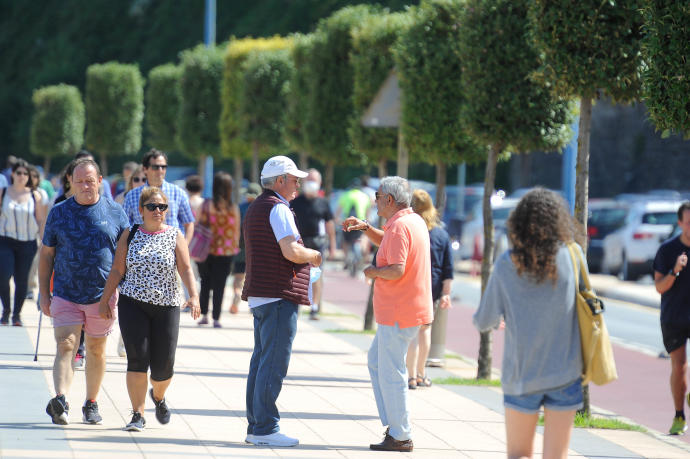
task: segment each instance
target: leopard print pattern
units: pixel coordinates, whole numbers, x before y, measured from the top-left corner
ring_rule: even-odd
[[[176,273],[176,257],[175,252],[178,229],[171,226],[164,230],[154,233],[147,233],[140,227],[130,242],[126,258],[126,274],[120,285],[120,293],[137,300],[152,304],[164,306],[177,307],[181,305],[181,291]]]

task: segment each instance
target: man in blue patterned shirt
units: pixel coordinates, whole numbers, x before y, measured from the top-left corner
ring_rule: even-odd
[[[156,149],[151,149],[143,157],[142,164],[147,180],[146,186],[154,186],[162,189],[168,199],[169,206],[166,218],[166,224],[179,228],[183,233],[188,244],[191,240],[194,228],[194,219],[186,192],[174,184],[164,181],[168,165],[168,159],[165,153]],[[139,211],[139,199],[144,187],[139,187],[131,190],[125,197],[123,207],[131,225],[143,223],[142,217]]]
[[[82,409],[83,421],[90,424],[100,424],[101,418],[96,401],[105,372],[106,361],[105,356],[106,339],[112,330],[116,314],[117,294],[108,301],[114,313],[111,319],[100,318],[98,307],[112,263],[117,241],[128,226],[127,218],[120,206],[111,199],[99,194],[102,178],[97,164],[91,159],[77,159],[72,178],[74,196],[53,207],[48,216],[44,232],[38,270],[39,276],[40,307],[43,313],[52,317],[57,348],[53,369],[53,375],[56,397],[49,401],[46,411],[54,424],[67,424],[69,405],[65,399],[74,375],[73,362],[82,328],[85,332],[85,343],[89,358],[86,364],[86,401]],[[51,293],[51,276],[54,284]]]

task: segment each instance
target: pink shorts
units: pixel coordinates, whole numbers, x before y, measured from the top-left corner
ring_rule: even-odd
[[[113,313],[113,319],[104,319],[99,316],[99,303],[94,303],[85,305],[71,302],[60,297],[54,296],[51,302],[50,311],[53,321],[53,325],[55,328],[67,326],[80,325],[84,325],[84,330],[87,335],[95,338],[106,337],[112,332],[114,322],[117,318],[117,304],[118,294],[117,290],[110,299],[109,304]]]

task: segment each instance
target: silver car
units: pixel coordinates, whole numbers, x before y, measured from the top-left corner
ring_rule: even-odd
[[[632,204],[623,226],[605,237],[603,241],[603,250],[602,271],[617,275],[624,280],[637,280],[640,276],[652,273],[652,262],[661,243],[667,239],[677,221],[677,211],[681,203],[680,201],[656,201],[639,201]]]

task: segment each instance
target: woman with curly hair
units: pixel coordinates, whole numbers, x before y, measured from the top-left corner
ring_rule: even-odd
[[[575,221],[569,214],[562,198],[554,192],[536,187],[524,196],[508,219],[507,226],[512,249],[503,253],[497,260],[478,309],[473,318],[475,326],[481,331],[488,331],[501,325],[505,320],[505,342],[501,380],[504,393],[505,418],[508,457],[532,457],[534,438],[540,407],[544,406],[544,434],[543,457],[548,458],[566,458],[575,411],[583,406],[581,375],[583,367],[575,302],[575,275],[567,246],[574,238]]]

